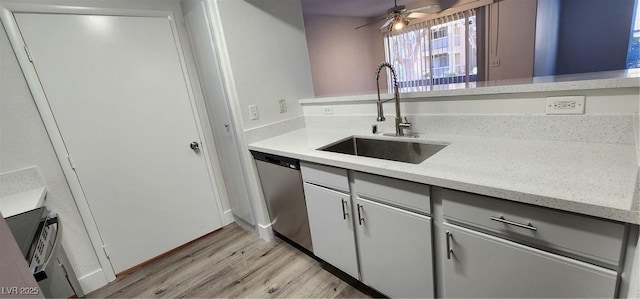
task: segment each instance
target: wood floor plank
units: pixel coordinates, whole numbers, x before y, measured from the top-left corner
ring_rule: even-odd
[[[87,295],[87,298],[133,298],[137,297],[152,298],[240,298],[333,298],[337,297],[358,298],[370,298],[367,295],[325,270],[319,262],[296,249],[280,239],[266,242],[235,224],[231,224],[218,231],[153,262],[128,275],[118,278],[106,286]]]

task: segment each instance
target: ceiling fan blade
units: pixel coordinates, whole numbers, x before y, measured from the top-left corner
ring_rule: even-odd
[[[383,17],[381,17],[377,19],[376,20],[365,24],[357,27],[354,29],[359,29],[376,23],[383,20],[384,20],[388,18],[385,16]]]
[[[416,12],[420,12],[435,13],[441,11],[440,5],[436,4],[432,4],[428,5],[411,9],[407,10],[407,12],[412,13]]]
[[[420,19],[428,17],[429,15],[428,13],[414,12],[407,14],[407,18],[414,19]]]
[[[388,28],[388,26],[392,23],[393,19],[392,20],[391,18],[387,20],[380,28],[380,29],[384,29]]]

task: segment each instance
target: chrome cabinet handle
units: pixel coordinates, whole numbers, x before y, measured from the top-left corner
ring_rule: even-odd
[[[450,239],[452,236],[452,234],[448,231],[446,231],[446,243],[447,259],[451,259],[451,255],[453,252],[453,250],[451,248]]]
[[[346,212],[345,205],[348,203],[343,199],[341,199],[342,208],[343,218],[344,219],[346,220],[348,215],[348,212]]]
[[[365,219],[361,216],[361,208],[363,208],[363,206],[359,204],[357,204],[357,208],[358,216],[359,225],[363,225],[361,224],[363,223]]]
[[[490,217],[491,220],[507,224],[515,226],[522,228],[528,229],[533,231],[537,231],[537,227],[533,226],[531,223],[525,224],[520,223],[508,220],[504,218],[504,216],[497,217],[493,216]]]
[[[195,142],[190,143],[190,148],[195,151],[199,150],[199,143],[194,141]]]

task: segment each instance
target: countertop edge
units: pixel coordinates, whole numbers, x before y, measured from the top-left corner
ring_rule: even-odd
[[[463,96],[475,96],[499,94],[535,93],[539,92],[570,91],[621,88],[636,88],[640,87],[640,78],[636,77],[623,77],[619,78],[591,79],[574,81],[544,82],[503,84],[495,83],[492,85],[469,88],[447,89],[439,89],[421,92],[414,92],[402,93],[402,99],[418,100],[422,98],[429,99],[440,97]],[[337,103],[369,102],[378,100],[376,94],[355,95],[301,99],[297,102],[302,105],[312,105]],[[387,99],[391,95],[386,95],[382,97]],[[489,81],[484,84],[491,84]]]

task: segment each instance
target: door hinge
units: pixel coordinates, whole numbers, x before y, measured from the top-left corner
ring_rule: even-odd
[[[28,60],[33,63],[33,58],[30,52],[29,48],[25,43],[24,49],[26,53]]]
[[[110,259],[110,255],[107,249],[107,246],[103,244],[103,246],[102,247],[105,254],[108,259]]]
[[[77,169],[76,168],[76,167],[73,160],[69,154],[67,157],[70,165],[73,170]]]

